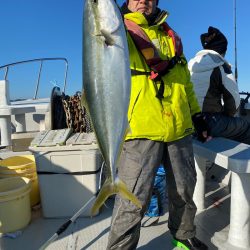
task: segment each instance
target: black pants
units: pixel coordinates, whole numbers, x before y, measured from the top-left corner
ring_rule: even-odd
[[[212,137],[223,137],[247,144],[250,144],[250,123],[246,120],[243,118],[226,116],[220,113],[216,113],[214,114],[208,114],[206,115],[206,119],[208,123],[210,131]]]

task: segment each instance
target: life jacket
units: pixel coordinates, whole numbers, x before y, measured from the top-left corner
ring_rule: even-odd
[[[124,21],[128,31],[132,38],[137,48],[139,49],[151,71],[150,73],[146,72],[142,72],[134,70],[131,71],[132,75],[145,74],[150,74],[150,80],[160,80],[161,84],[158,92],[156,96],[160,99],[163,98],[164,84],[160,77],[164,75],[178,63],[186,64],[186,59],[180,56],[183,54],[183,48],[182,44],[181,39],[176,32],[174,32],[166,22],[162,23],[161,25],[166,34],[172,38],[175,49],[175,56],[168,60],[163,60],[159,55],[155,46],[151,41],[145,32],[141,29],[139,25],[132,21],[127,19],[124,20]]]

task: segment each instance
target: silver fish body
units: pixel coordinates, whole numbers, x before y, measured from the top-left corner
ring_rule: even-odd
[[[84,8],[83,31],[83,97],[86,101],[87,107],[90,114],[98,143],[100,149],[106,164],[110,170],[110,179],[106,181],[97,198],[92,210],[93,213],[102,205],[108,196],[115,193],[119,193],[139,206],[140,204],[136,197],[128,191],[124,183],[117,179],[115,173],[120,154],[128,126],[127,112],[129,104],[131,87],[131,77],[129,61],[129,54],[125,30],[121,14],[114,0],[86,0]]]

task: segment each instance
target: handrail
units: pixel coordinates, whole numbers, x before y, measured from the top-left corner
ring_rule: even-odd
[[[250,95],[250,92],[247,92],[243,91],[238,93],[241,95]]]
[[[5,73],[4,80],[7,80],[8,75],[9,67],[15,66],[19,64],[29,63],[34,62],[41,61],[39,70],[38,75],[36,86],[35,94],[34,95],[34,99],[38,98],[37,97],[37,94],[40,82],[41,73],[44,60],[45,61],[57,60],[61,60],[65,61],[65,66],[66,64],[65,70],[64,81],[63,92],[65,92],[66,84],[67,80],[68,68],[68,63],[67,59],[62,57],[63,58],[57,57],[59,58],[40,58],[28,60],[26,60],[0,66],[0,70],[3,69],[5,69]]]
[[[244,97],[243,99],[245,103],[248,103],[248,99],[250,98],[250,92],[241,92],[238,94],[242,95],[246,95],[245,99]]]

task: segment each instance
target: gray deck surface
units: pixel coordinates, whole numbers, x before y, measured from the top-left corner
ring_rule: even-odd
[[[107,203],[107,207],[103,207],[102,211],[98,216],[91,218],[78,218],[75,223],[68,228],[57,240],[50,244],[47,249],[54,250],[73,249],[80,250],[104,250],[106,246],[107,242],[112,210],[113,201],[111,198]],[[210,250],[218,249],[212,242],[216,243],[217,238],[224,238],[228,230],[229,222],[229,216],[230,196],[228,187],[222,185],[210,180],[207,184],[206,205],[207,209],[197,214],[196,218],[197,232],[197,236],[208,245]],[[41,209],[33,211],[31,223],[23,230],[21,235],[14,239],[6,237],[0,237],[0,250],[35,250],[42,246],[57,230],[67,219],[44,219],[41,215]],[[140,241],[137,249],[144,250],[170,250],[174,249],[171,243],[171,236],[167,226],[168,215],[167,211],[165,215],[160,217],[158,221],[154,218],[144,217],[143,224],[147,227],[142,227]],[[215,232],[221,232],[215,236]]]

